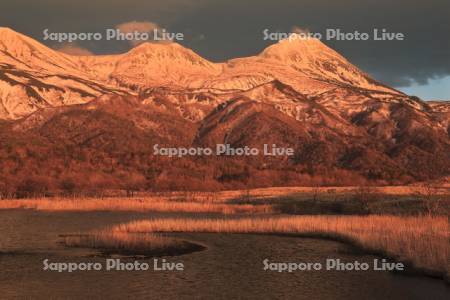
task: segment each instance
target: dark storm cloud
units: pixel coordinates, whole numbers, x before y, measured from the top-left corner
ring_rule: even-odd
[[[183,43],[205,57],[214,61],[223,60],[233,57],[252,55],[259,52],[270,43],[262,39],[262,31],[267,28],[273,31],[289,32],[295,25],[316,32],[323,32],[328,28],[339,28],[347,32],[370,32],[375,28],[384,28],[394,32],[403,32],[406,36],[406,41],[348,41],[342,42],[326,41],[327,44],[345,56],[351,61],[380,80],[396,86],[407,86],[413,82],[426,83],[429,79],[450,75],[450,0],[431,0],[427,1],[415,0],[343,0],[339,1],[323,0],[243,0],[239,1],[219,0],[167,0],[161,1],[121,0],[71,1],[52,0],[30,1],[20,0],[5,2],[0,2],[0,25],[7,26],[41,40],[44,27],[57,32],[74,31],[78,32],[91,31],[102,31],[106,28],[113,28],[118,24],[134,21],[154,22],[160,26],[174,32],[183,32],[187,38]],[[96,53],[120,52],[127,49],[128,43],[95,42],[80,45]]]

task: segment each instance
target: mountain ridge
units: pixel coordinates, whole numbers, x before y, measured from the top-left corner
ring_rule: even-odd
[[[319,41],[280,42],[268,47],[258,55],[233,59],[220,63],[212,63],[179,44],[143,44],[123,54],[107,56],[70,56],[53,50],[3,28],[0,33],[0,183],[7,182],[20,189],[23,180],[31,178],[54,188],[70,180],[84,188],[94,182],[99,186],[121,188],[126,178],[140,178],[140,188],[167,189],[216,189],[292,185],[402,184],[449,177],[450,172],[450,102],[425,102],[378,83],[339,54]],[[267,143],[295,149],[294,157],[191,157],[175,159],[153,155],[154,144],[170,147],[206,147],[228,143],[233,147],[251,146],[260,148]],[[6,37],[15,43],[5,44]]]
[[[102,94],[93,92],[91,87],[85,87],[82,83],[88,81],[103,86],[102,90],[117,90],[127,94],[134,95],[145,89],[165,86],[182,88],[236,90],[244,91],[274,80],[278,80],[305,94],[314,94],[321,93],[331,88],[348,85],[369,90],[382,91],[395,94],[402,93],[378,83],[350,63],[336,52],[317,40],[298,41],[281,41],[268,47],[258,55],[234,59],[219,63],[213,63],[203,58],[191,50],[176,43],[144,43],[123,54],[95,56],[72,56],[49,48],[13,30],[4,28],[0,32],[0,63],[4,69],[11,66],[23,72],[54,77],[62,76],[76,78],[77,85],[82,85],[82,91],[88,95],[98,96]],[[15,108],[5,104],[5,96],[2,97],[3,107],[10,109],[4,113],[0,117],[14,119],[19,118],[39,108],[39,101],[32,99],[28,109],[21,108],[20,112],[15,112]],[[46,102],[64,105],[71,103],[85,103],[92,100],[92,97],[84,97],[80,93],[68,101],[63,101],[51,99]],[[77,88],[68,86],[64,94],[56,93],[59,98],[67,97],[67,91],[77,92]],[[39,86],[31,92],[40,94]],[[40,95],[41,98],[46,99],[48,95]],[[319,54],[313,52],[320,48]],[[44,82],[51,85],[55,82]]]

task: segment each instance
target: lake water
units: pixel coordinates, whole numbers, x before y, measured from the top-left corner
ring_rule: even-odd
[[[105,212],[81,213],[52,213],[18,210],[0,211],[0,299],[99,299],[103,298],[114,299],[132,298],[137,299],[327,299],[450,299],[450,289],[443,281],[424,277],[411,277],[377,271],[319,271],[284,273],[263,270],[263,260],[282,262],[323,262],[328,258],[338,258],[345,261],[373,262],[374,256],[360,255],[344,244],[325,240],[263,235],[223,234],[175,234],[177,236],[206,245],[207,250],[174,257],[166,257],[167,261],[184,263],[185,270],[176,272],[164,271],[81,271],[70,273],[43,271],[43,260],[48,259],[53,262],[105,262],[105,257],[93,256],[95,252],[83,249],[66,248],[61,244],[59,235],[64,234],[80,233],[136,219],[171,216],[167,214],[152,214]],[[153,265],[153,258],[139,260]],[[122,258],[122,261],[135,261],[130,258]]]

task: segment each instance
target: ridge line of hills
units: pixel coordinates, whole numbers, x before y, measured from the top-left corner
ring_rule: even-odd
[[[178,44],[143,44],[124,54],[109,56],[70,56],[51,49],[13,30],[0,28],[0,191],[10,189],[18,191],[42,187],[49,190],[73,188],[83,190],[132,186],[141,189],[225,189],[266,186],[310,185],[403,184],[449,177],[450,171],[450,106],[448,102],[426,102],[379,83],[318,40],[282,41],[270,46],[255,56],[234,59],[220,63],[212,63]],[[155,143],[171,147],[206,147],[228,142],[232,147],[251,147],[262,148],[265,143],[296,149],[294,157],[188,157],[173,159],[154,155],[152,150]]]

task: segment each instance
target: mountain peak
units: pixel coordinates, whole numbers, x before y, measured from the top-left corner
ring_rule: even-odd
[[[7,27],[0,27],[0,48],[2,44],[3,46],[3,50],[7,49],[7,44],[10,43],[19,41],[23,42],[24,39],[27,39],[27,37]]]
[[[165,54],[172,53],[190,53],[195,54],[193,51],[175,42],[160,43],[144,42],[131,49],[128,53],[167,53]]]
[[[153,43],[147,42],[141,44],[130,50],[127,54],[125,60],[131,57],[135,60],[139,60],[144,59],[146,63],[156,63],[164,65],[181,64],[185,64],[195,66],[205,66],[211,68],[215,68],[213,63],[203,58],[190,49],[186,48],[179,44],[174,42],[166,43]]]
[[[0,27],[0,37],[5,34],[12,34],[21,35],[21,34],[8,27]]]
[[[318,39],[314,38],[305,38],[296,34],[292,34],[289,38],[281,40],[279,42],[268,47],[259,55],[266,58],[271,58],[285,61],[286,60],[313,60],[319,58],[325,59],[334,58],[345,59],[336,52],[327,46]]]
[[[163,49],[168,49],[173,48],[178,46],[181,47],[180,45],[174,42],[163,43],[149,42],[145,42],[138,45],[129,51],[146,50],[150,50]]]
[[[114,71],[108,76],[124,86],[154,86],[179,85],[186,86],[190,81],[195,80],[201,81],[206,76],[212,76],[221,70],[213,63],[201,57],[191,50],[176,43],[143,43],[121,56],[115,65]]]
[[[368,75],[355,66],[344,57],[323,43],[319,39],[313,38],[305,38],[297,34],[292,34],[290,37],[268,47],[258,55],[261,59],[269,61],[278,65],[283,64],[311,78],[329,82],[331,81],[341,84],[349,85],[370,90],[377,90],[397,94],[398,92],[392,89],[385,87],[369,77]]]
[[[0,27],[0,63],[3,63],[15,66],[17,69],[39,71],[44,71],[53,74],[59,74],[63,73],[70,74],[75,74],[79,73],[76,64],[69,56],[54,50],[25,35],[6,27]]]
[[[31,44],[39,44],[38,42],[31,38],[8,27],[0,27],[0,43],[5,44],[11,42],[15,42],[13,41]]]
[[[6,51],[12,54],[17,54],[22,53],[28,49],[32,49],[30,48],[37,49],[41,50],[47,48],[41,44],[33,39],[27,36],[13,30],[7,27],[0,27],[0,50]]]
[[[7,27],[0,27],[0,33],[8,32],[9,31],[13,31],[11,28]]]

